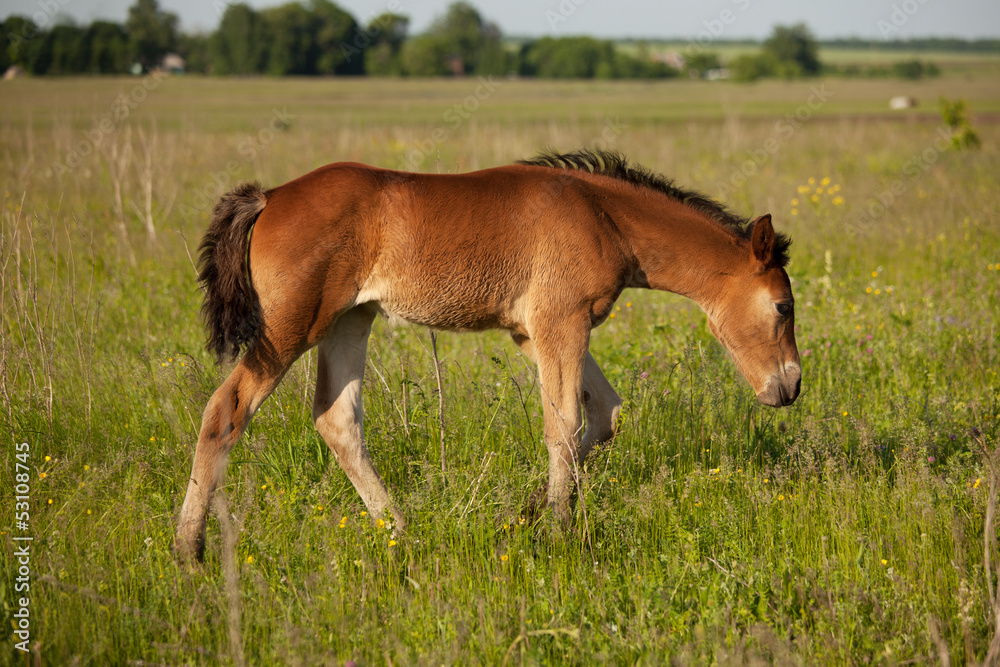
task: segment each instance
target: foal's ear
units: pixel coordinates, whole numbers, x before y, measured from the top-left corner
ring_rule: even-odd
[[[775,233],[772,226],[770,213],[759,217],[752,222],[751,243],[751,253],[755,260],[765,267],[769,266],[773,263],[773,259],[775,244]]]

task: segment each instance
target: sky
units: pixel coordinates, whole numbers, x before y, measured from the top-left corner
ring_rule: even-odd
[[[507,0],[503,2],[471,1],[484,17],[497,23],[506,36],[585,35],[607,38],[679,38],[685,40],[765,38],[774,25],[804,22],[819,39],[852,36],[874,40],[937,36],[972,38],[1000,37],[1000,0],[843,0],[816,2],[797,0],[699,0],[695,2],[667,2],[652,0]],[[35,16],[38,23],[51,25],[60,15],[84,24],[100,19],[123,22],[133,0],[0,0],[0,19],[13,14]],[[333,0],[362,23],[388,10],[411,17],[411,33],[421,33],[452,0]],[[226,0],[160,0],[160,7],[178,15],[185,32],[210,31],[216,27],[227,4]],[[244,0],[255,9],[280,4],[286,0]]]

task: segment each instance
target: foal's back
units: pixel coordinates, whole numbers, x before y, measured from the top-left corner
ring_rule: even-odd
[[[280,259],[281,282],[322,295],[324,305],[317,308],[327,317],[362,303],[377,302],[385,313],[407,321],[449,330],[506,329],[520,333],[528,316],[545,301],[550,305],[591,299],[620,278],[625,255],[615,229],[602,221],[598,209],[599,189],[583,179],[553,170],[550,178],[539,178],[538,167],[511,166],[458,175],[411,174],[379,169],[353,162],[325,166],[268,193],[268,205],[258,219],[251,245],[251,266],[262,301],[273,278],[266,267],[274,257]],[[297,267],[289,272],[289,260]]]

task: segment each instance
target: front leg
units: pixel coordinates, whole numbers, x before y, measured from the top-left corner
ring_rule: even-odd
[[[582,429],[581,406],[583,368],[589,342],[590,327],[589,319],[579,322],[563,320],[533,334],[534,350],[539,370],[543,409],[545,441],[549,456],[548,504],[563,526],[568,526],[571,518],[570,498],[578,478],[580,436]]]

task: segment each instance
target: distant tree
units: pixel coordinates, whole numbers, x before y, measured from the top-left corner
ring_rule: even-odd
[[[536,76],[546,78],[593,78],[598,75],[599,65],[606,63],[600,75],[605,78],[612,78],[614,70],[613,61],[615,56],[613,43],[589,37],[573,37],[559,38],[545,37],[537,41],[527,44],[522,48],[521,59],[521,73],[528,76]]]
[[[264,24],[263,41],[265,48],[265,72],[275,75],[306,74],[315,74],[313,20],[311,13],[302,5],[296,2],[265,9],[260,12]]]
[[[919,60],[915,59],[892,64],[892,73],[896,76],[900,78],[915,80],[927,77],[931,77],[939,75],[940,71],[938,67],[932,62],[925,63]]]
[[[446,43],[437,36],[425,34],[406,40],[402,50],[403,73],[410,76],[444,76],[450,73],[449,64],[449,51]]]
[[[178,36],[177,53],[185,60],[185,71],[193,73],[206,73],[210,71],[209,66],[210,59],[209,52],[209,37],[203,34],[182,34]]]
[[[21,16],[11,15],[3,23],[3,46],[0,58],[4,70],[11,65],[18,65],[30,72],[34,72],[33,63],[37,49],[37,42],[34,38],[38,37],[41,32],[39,28],[32,20]]]
[[[764,77],[774,76],[777,72],[777,62],[773,54],[767,53],[759,54],[744,54],[733,59],[729,64],[733,79],[739,82],[751,82]]]
[[[378,76],[394,76],[402,74],[404,70],[401,56],[403,45],[406,39],[409,23],[409,17],[392,13],[384,13],[373,19],[365,29],[365,33],[370,42],[364,53],[365,70],[367,74]]]
[[[776,26],[771,35],[764,43],[764,53],[772,56],[777,65],[777,74],[787,77],[818,74],[821,68],[821,64],[818,55],[818,46],[815,39],[805,24],[800,23],[792,26]]]
[[[247,4],[239,3],[227,6],[217,29],[208,39],[208,60],[211,71],[216,74],[225,75],[247,75],[261,72],[264,65],[263,58],[264,50],[263,19]]]
[[[710,70],[721,68],[721,63],[718,53],[714,52],[700,50],[686,56],[684,64],[684,70],[687,75],[693,78],[701,78]]]
[[[487,75],[491,74],[498,75],[504,75],[512,71],[516,71],[516,58],[503,46],[502,34],[498,25],[492,22],[483,23],[482,32],[483,40],[477,63],[474,70],[476,74]]]
[[[93,73],[123,73],[128,71],[129,64],[129,45],[127,35],[122,25],[105,21],[95,21],[86,29],[85,38],[87,46],[88,58],[86,64],[86,71]]]
[[[421,63],[421,70],[435,70],[441,73],[464,74],[478,73],[483,74],[504,72],[507,68],[507,58],[503,48],[501,32],[495,24],[486,22],[473,6],[465,2],[455,2],[449,6],[444,15],[435,20],[415,50],[421,58],[443,57],[441,68],[428,61]]]
[[[352,74],[356,75],[364,73],[364,58],[348,58],[340,45],[353,38],[359,27],[353,16],[329,0],[313,0],[310,7],[314,22],[313,32],[314,36],[315,73],[329,75],[334,74],[345,75]]]
[[[125,27],[128,34],[131,57],[145,69],[149,69],[158,65],[165,54],[176,49],[178,25],[177,14],[161,11],[157,0],[137,0],[136,4],[129,8]]]
[[[85,31],[76,25],[68,23],[63,23],[53,27],[43,38],[51,52],[51,59],[47,73],[58,75],[70,75],[85,72],[88,59],[87,46],[85,38]]]

